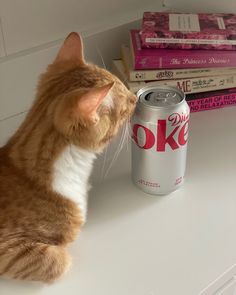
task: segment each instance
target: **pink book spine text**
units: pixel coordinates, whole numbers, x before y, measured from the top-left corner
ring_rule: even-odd
[[[202,98],[200,98],[188,100],[188,95],[187,98],[187,102],[190,108],[190,112],[197,112],[207,110],[217,109],[226,107],[231,106],[236,106],[236,91],[235,89],[234,93],[227,93],[222,93],[222,91],[220,95],[215,94],[213,96],[209,94],[208,98],[206,95]]]

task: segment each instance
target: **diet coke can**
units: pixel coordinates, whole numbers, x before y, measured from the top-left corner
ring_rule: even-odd
[[[150,194],[161,195],[169,194],[177,189],[182,185],[184,178],[186,165],[187,145],[190,109],[186,102],[184,93],[175,87],[163,86],[157,87],[146,87],[139,90],[137,94],[138,100],[136,110],[131,122],[132,132],[132,178],[135,185],[145,192]]]

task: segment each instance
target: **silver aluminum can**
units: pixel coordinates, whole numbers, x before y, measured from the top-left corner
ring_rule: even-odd
[[[137,91],[138,101],[134,116],[131,121],[132,133],[132,178],[135,185],[145,192],[150,194],[161,195],[169,194],[177,189],[182,185],[184,178],[186,166],[187,146],[189,119],[190,111],[183,92],[174,87],[166,86],[159,86],[157,87],[145,87]]]

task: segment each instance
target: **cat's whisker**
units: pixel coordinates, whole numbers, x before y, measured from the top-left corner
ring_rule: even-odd
[[[105,69],[107,69],[104,59],[99,48],[96,46],[97,53],[98,53],[101,59],[103,65]]]
[[[132,128],[130,122],[127,126],[128,139],[132,139],[130,140],[134,141],[133,137],[133,133]]]
[[[128,138],[131,139],[132,142],[135,142],[134,137],[133,139],[133,134],[132,125],[130,124],[126,125],[128,126]],[[143,137],[139,136],[136,137],[137,139],[142,141],[143,139]]]
[[[119,144],[112,160],[110,163],[110,164],[105,174],[105,176],[106,178],[108,174],[113,165],[117,159],[122,149],[124,144],[125,134],[125,130],[123,127],[122,132]]]
[[[105,175],[105,169],[107,157],[108,149],[109,146],[106,146],[103,159],[102,171],[101,176],[101,181],[104,179]]]
[[[124,145],[126,137],[127,137],[126,128],[126,126],[124,129],[123,136],[120,148],[119,152],[119,154],[122,149]]]
[[[13,118],[27,113],[29,111],[27,110],[20,112],[10,116],[5,117],[1,119],[0,118],[0,122],[2,122],[6,120],[12,119]]]
[[[122,137],[120,143],[120,144],[117,150],[114,160],[115,162],[117,160],[118,156],[124,145],[125,137],[125,129],[123,129]]]
[[[111,161],[109,166],[108,167],[104,176],[104,178],[106,178],[112,167],[118,156],[120,148],[122,142],[123,134],[123,129],[122,132],[121,136],[120,141],[117,148]]]
[[[128,152],[129,150],[129,122],[130,121],[126,122],[125,126],[126,130],[125,132],[126,132],[125,136],[126,140],[126,148]]]

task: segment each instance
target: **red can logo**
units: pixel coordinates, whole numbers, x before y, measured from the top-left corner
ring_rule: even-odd
[[[140,124],[133,124],[133,138],[138,147],[142,149],[150,149],[155,146],[156,152],[165,152],[167,145],[173,150],[179,149],[182,146],[186,145],[188,136],[189,122],[189,114],[172,113],[167,119],[158,119],[157,121],[155,133],[147,127]],[[145,134],[145,142],[140,143],[139,137],[138,135],[140,131]]]

